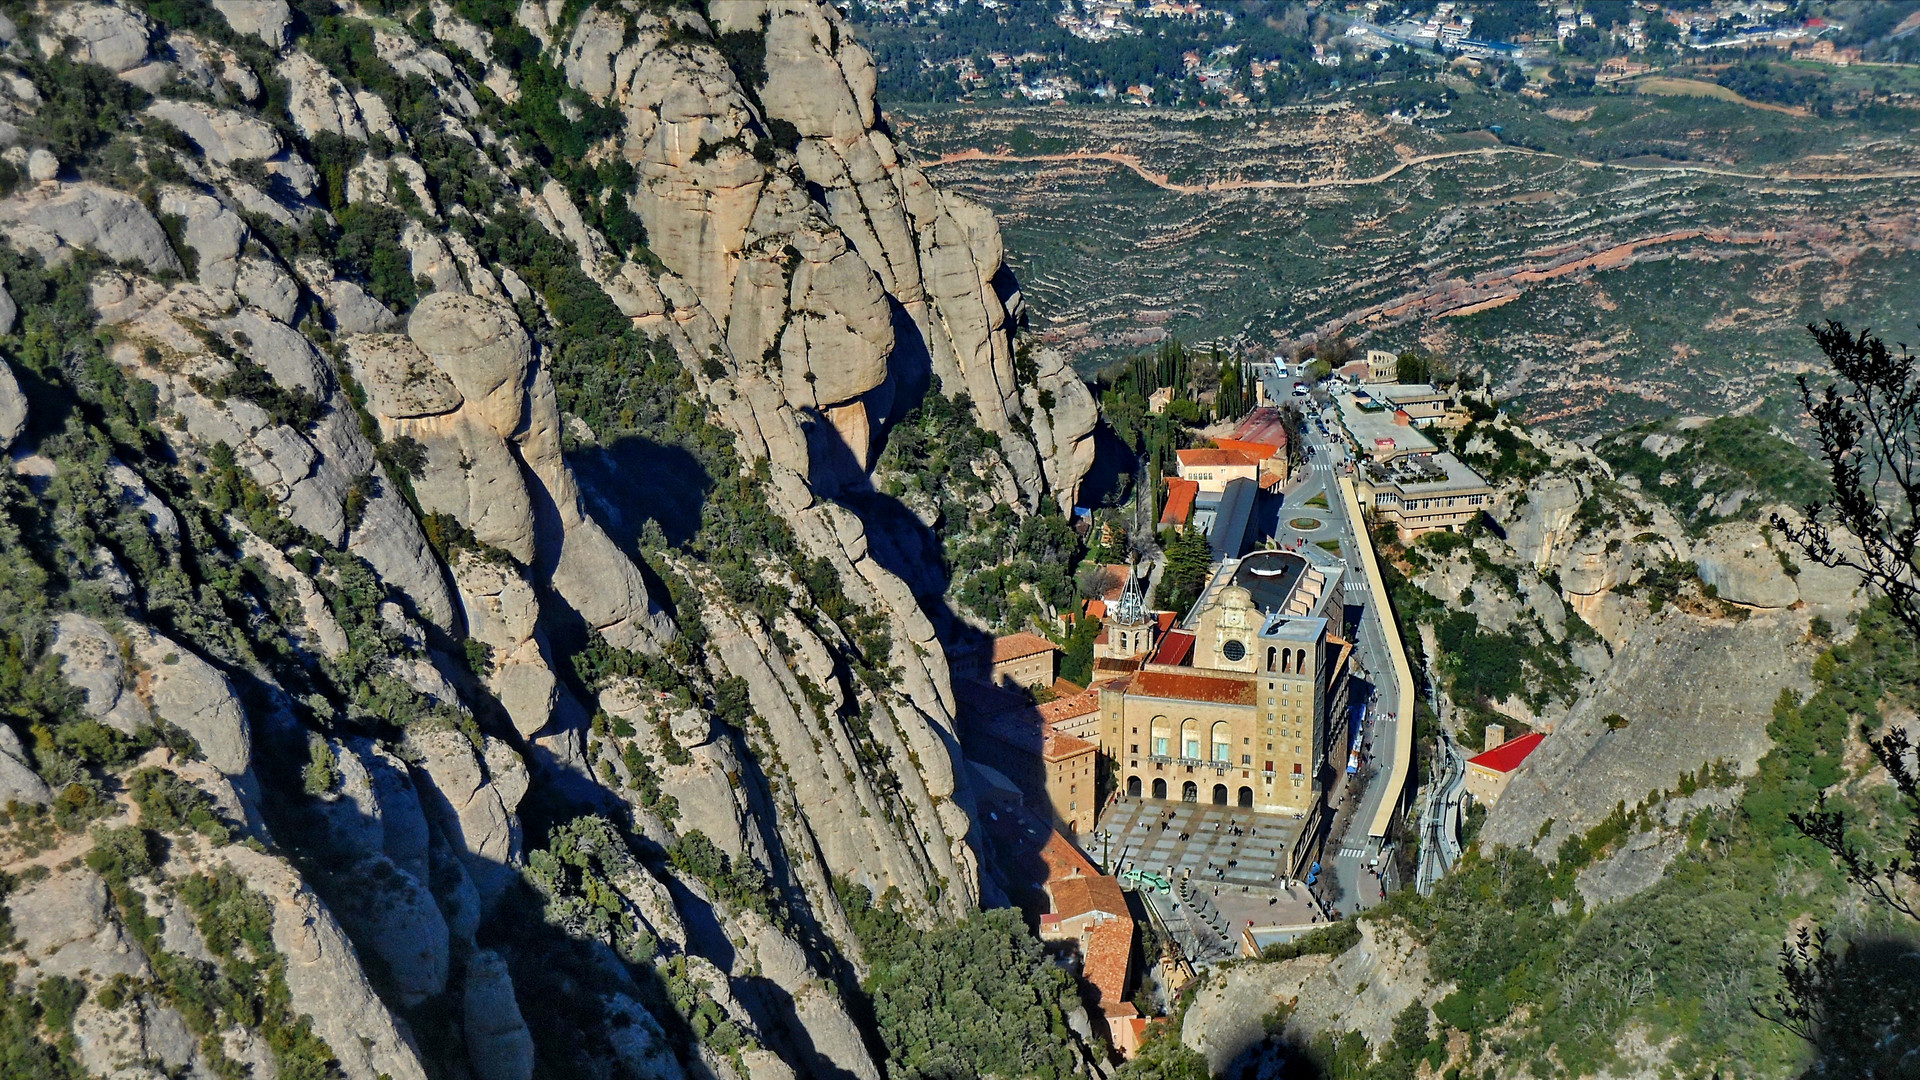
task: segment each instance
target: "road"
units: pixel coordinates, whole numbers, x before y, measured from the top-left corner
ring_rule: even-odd
[[[1330,435],[1323,435],[1313,418],[1331,406],[1321,394],[1303,398],[1291,397],[1292,379],[1266,379],[1270,400],[1296,402],[1308,416],[1306,445],[1310,450],[1303,479],[1288,489],[1273,533],[1283,546],[1300,540],[1299,550],[1318,562],[1346,564],[1347,599],[1362,608],[1354,654],[1355,694],[1375,694],[1381,702],[1397,701],[1392,665],[1379,622],[1381,607],[1369,594],[1359,568],[1358,545],[1362,542],[1347,514],[1336,482],[1351,465],[1335,426],[1329,424]],[[1398,718],[1370,705],[1362,726],[1363,748],[1368,760],[1360,775],[1349,778],[1344,771],[1345,748],[1329,752],[1337,779],[1328,795],[1333,821],[1320,861],[1338,887],[1337,909],[1348,914],[1380,902],[1380,886],[1368,871],[1382,853],[1367,831],[1387,793],[1384,778],[1393,774]],[[1307,516],[1321,523],[1314,529],[1293,529],[1290,522]],[[1337,559],[1317,542],[1337,539],[1343,558]],[[1306,505],[1317,495],[1325,497],[1326,508]],[[1358,792],[1348,791],[1349,779],[1366,785]]]
[[[1458,862],[1461,852],[1459,840],[1461,794],[1465,776],[1464,756],[1443,729],[1436,754],[1434,774],[1429,785],[1420,825],[1421,849],[1416,887],[1423,895],[1430,893],[1434,884]]]

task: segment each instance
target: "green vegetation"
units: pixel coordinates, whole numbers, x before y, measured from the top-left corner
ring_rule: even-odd
[[[154,767],[147,767],[135,771],[127,779],[129,792],[140,812],[142,825],[147,828],[170,833],[197,832],[216,845],[228,843],[231,831],[221,820],[210,796],[173,773]]]
[[[1156,589],[1155,604],[1158,608],[1184,613],[1197,602],[1208,581],[1212,560],[1211,544],[1207,537],[1194,528],[1174,531],[1166,542],[1166,562]]]
[[[917,931],[896,912],[890,895],[876,904],[864,886],[842,884],[838,890],[871,969],[863,985],[887,1053],[889,1075],[916,1080],[953,1076],[1018,1076],[1060,1080],[1076,1075],[1079,1053],[1065,1014],[1079,1003],[1072,977],[1048,959],[1013,909],[975,912],[962,922]]]
[[[1290,941],[1269,945],[1261,950],[1260,961],[1275,962],[1310,955],[1337,955],[1343,953],[1360,941],[1359,925],[1353,920],[1341,920],[1311,931]]]
[[[1620,806],[1588,832],[1566,839],[1552,868],[1522,851],[1501,849],[1488,859],[1473,854],[1426,899],[1405,891],[1378,910],[1378,917],[1400,921],[1428,946],[1435,975],[1458,987],[1433,1010],[1442,1025],[1468,1033],[1475,1045],[1525,1014],[1517,1032],[1498,1037],[1508,1053],[1545,1065],[1547,1056],[1570,1073],[1591,1072],[1619,1062],[1617,1034],[1630,1022],[1644,1026],[1653,1042],[1675,1039],[1670,1060],[1681,1070],[1774,1074],[1793,1068],[1803,1049],[1787,1032],[1756,1017],[1747,1006],[1779,984],[1772,964],[1790,922],[1806,912],[1822,913],[1840,894],[1840,879],[1818,847],[1795,829],[1788,816],[1851,775],[1843,760],[1849,725],[1880,726],[1883,706],[1920,702],[1920,660],[1879,602],[1863,614],[1856,639],[1825,654],[1815,668],[1816,693],[1804,702],[1784,691],[1768,733],[1774,744],[1732,810],[1695,810],[1683,824],[1688,846],[1657,885],[1628,901],[1588,910],[1573,887],[1574,874],[1650,823],[1645,809]],[[1724,766],[1708,770],[1708,783],[1732,782],[1734,774]],[[1790,868],[1791,887],[1780,886],[1782,867]],[[1701,781],[1687,776],[1682,790]]]
[[[1470,611],[1455,610],[1434,622],[1435,634],[1441,653],[1441,670],[1449,679],[1450,697],[1464,706],[1488,709],[1494,704],[1518,695],[1538,712],[1555,696],[1572,701],[1580,674],[1564,647],[1557,645],[1538,627],[1493,631],[1484,630]]]
[[[1829,487],[1817,464],[1799,447],[1785,439],[1765,421],[1755,416],[1720,416],[1699,427],[1684,429],[1669,421],[1639,425],[1600,442],[1595,449],[1620,475],[1636,477],[1643,492],[1660,499],[1685,523],[1697,531],[1723,520],[1752,517],[1761,506],[1781,502],[1798,507],[1827,497]],[[1743,492],[1745,499],[1729,498]]]

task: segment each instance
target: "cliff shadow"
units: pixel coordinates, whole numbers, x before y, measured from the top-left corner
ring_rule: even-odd
[[[1132,494],[1140,462],[1133,450],[1103,419],[1095,427],[1093,435],[1095,448],[1094,460],[1079,488],[1078,505],[1094,508],[1110,508],[1122,506]]]
[[[647,521],[655,521],[670,544],[677,547],[690,540],[699,528],[704,504],[715,483],[703,462],[689,450],[672,444],[657,442],[640,435],[625,435],[601,445],[578,447],[565,456],[577,479],[587,511],[630,556],[635,552]]]

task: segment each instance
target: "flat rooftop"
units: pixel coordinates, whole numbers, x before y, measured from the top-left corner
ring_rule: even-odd
[[[1234,585],[1247,589],[1256,608],[1269,615],[1284,609],[1308,564],[1304,557],[1293,553],[1266,551],[1246,556],[1235,570],[1232,579]]]
[[[1451,453],[1437,452],[1416,462],[1396,461],[1366,466],[1367,479],[1375,484],[1392,483],[1408,494],[1424,494],[1473,489],[1488,486],[1485,479]]]
[[[1341,423],[1358,444],[1359,451],[1363,456],[1375,453],[1376,441],[1383,438],[1394,440],[1392,456],[1433,453],[1439,448],[1415,427],[1395,422],[1395,412],[1386,408],[1366,409],[1355,401],[1354,395],[1348,394],[1338,398]]]

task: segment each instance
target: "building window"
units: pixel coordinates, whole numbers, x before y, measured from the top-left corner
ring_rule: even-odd
[[[1138,744],[1130,744],[1130,754],[1138,754]]]
[[[1246,765],[1251,764],[1251,754],[1243,754],[1241,757],[1241,764]]]

